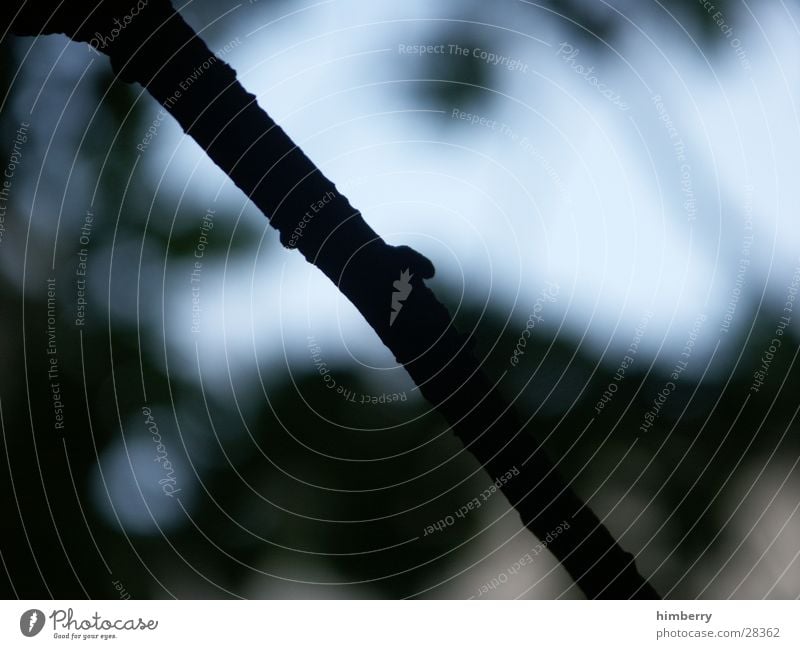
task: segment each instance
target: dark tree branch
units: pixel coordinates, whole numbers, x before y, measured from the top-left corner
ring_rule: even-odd
[[[422,280],[433,277],[433,264],[410,248],[389,246],[370,228],[360,214],[238,82],[234,70],[216,57],[166,0],[150,0],[113,40],[103,43],[95,36],[109,34],[116,19],[130,14],[136,1],[69,3],[69,11],[52,0],[28,2],[11,27],[17,34],[64,33],[74,40],[90,42],[110,56],[113,67],[124,80],[141,84],[161,103],[231,179],[267,215],[284,245],[294,245],[292,235],[312,203],[328,197],[327,205],[306,224],[295,245],[305,258],[320,269],[352,302],[473,455],[495,480],[515,467],[521,467],[519,475],[501,487],[525,525],[541,540],[567,519],[570,526],[547,545],[589,598],[659,598],[656,592],[637,571],[633,557],[617,544],[607,529],[558,474],[538,443],[525,430],[514,408],[493,387],[472,352],[469,339],[456,331],[449,313]],[[405,268],[411,268],[413,288],[394,324],[390,326],[392,286]]]

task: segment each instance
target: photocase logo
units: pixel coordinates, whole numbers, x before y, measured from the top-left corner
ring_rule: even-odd
[[[401,310],[405,301],[409,296],[413,288],[409,280],[414,276],[410,272],[409,267],[401,273],[399,280],[393,281],[393,286],[395,290],[392,295],[392,302],[391,307],[392,311],[390,315],[390,326],[392,326],[397,316]]]
[[[27,637],[32,637],[38,634],[42,629],[45,623],[45,615],[41,610],[35,609],[30,609],[22,614],[20,621],[20,629],[23,635]]]

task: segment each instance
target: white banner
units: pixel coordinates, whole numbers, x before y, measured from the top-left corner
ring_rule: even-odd
[[[341,647],[349,649],[403,649],[479,647],[507,647],[509,642],[520,647],[587,646],[627,648],[688,645],[730,647],[800,647],[800,602],[716,601],[625,602],[541,601],[121,601],[88,601],[5,601],[0,604],[0,647],[99,646],[182,649],[196,644],[204,647],[224,644],[231,649],[254,647]]]

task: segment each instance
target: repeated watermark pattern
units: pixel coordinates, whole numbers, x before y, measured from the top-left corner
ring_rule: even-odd
[[[12,145],[12,150],[5,168],[0,186],[0,245],[5,237],[6,227],[7,211],[13,180],[18,166],[21,164],[23,155],[22,150],[28,139],[29,122],[23,121],[17,129]]]
[[[47,376],[49,382],[55,429],[64,431],[65,425],[65,407],[63,401],[61,381],[61,371],[59,362],[57,338],[57,294],[55,278],[48,278],[46,294],[47,298],[47,328],[46,332],[47,338],[46,352],[48,361]]]
[[[643,316],[635,329],[634,336],[615,372],[610,383],[607,386],[594,408],[596,413],[599,415],[612,399],[617,392],[627,372],[633,365],[641,342],[645,334],[648,325],[653,316],[652,312],[648,310]]]
[[[680,177],[680,186],[682,194],[682,205],[686,213],[688,222],[696,221],[697,215],[697,208],[692,176],[692,168],[687,156],[686,146],[671,116],[667,110],[661,94],[655,94],[650,98],[657,111],[658,117],[668,134],[677,161],[680,165],[679,169]]]
[[[791,282],[787,287],[781,315],[776,325],[773,337],[761,356],[759,368],[753,373],[753,380],[749,390],[755,393],[759,392],[767,378],[772,363],[779,350],[782,348],[788,328],[792,321],[794,305],[800,285],[800,263],[798,263],[791,278]]]
[[[515,465],[512,468],[494,481],[490,487],[483,491],[477,496],[468,501],[450,514],[430,525],[426,526],[423,532],[423,537],[442,531],[455,524],[456,519],[465,519],[469,513],[482,507],[501,488],[508,483],[515,477],[519,475],[520,471]]]
[[[131,7],[130,11],[121,18],[117,17],[113,18],[113,26],[105,33],[95,32],[94,37],[87,43],[90,49],[99,54],[99,49],[105,49],[117,39],[122,33],[148,5],[148,0],[139,0],[136,4]]]
[[[214,227],[214,218],[217,212],[209,207],[202,218],[197,242],[193,254],[193,261],[189,279],[191,294],[191,333],[201,333],[201,317],[202,313],[201,302],[201,284],[203,268],[203,261],[209,241],[210,234]]]
[[[322,349],[314,336],[310,334],[307,338],[307,347],[316,371],[322,379],[327,389],[331,390],[345,401],[362,405],[384,405],[409,401],[406,391],[375,394],[363,393],[351,389],[337,381],[327,363],[322,356]]]
[[[521,60],[510,56],[491,51],[478,47],[468,47],[455,43],[439,43],[415,44],[402,43],[398,44],[397,51],[400,55],[424,56],[429,55],[442,55],[473,58],[487,65],[500,67],[512,72],[528,73],[529,65]]]
[[[630,106],[627,102],[623,100],[619,93],[608,87],[608,85],[600,81],[595,73],[595,66],[591,66],[587,67],[577,61],[581,50],[568,42],[561,42],[556,53],[560,56],[562,60],[568,63],[573,72],[585,79],[589,85],[597,89],[599,93],[613,105],[622,111],[626,111],[630,110]]]
[[[288,249],[295,248],[298,242],[305,232],[306,228],[321,211],[335,199],[336,195],[334,192],[329,190],[321,197],[310,204],[308,209],[300,219],[291,236],[287,244]]]
[[[560,290],[558,283],[547,282],[546,286],[541,292],[535,302],[524,329],[521,334],[509,360],[510,364],[514,367],[519,366],[520,358],[525,354],[528,341],[531,337],[536,327],[544,323],[544,318],[542,313],[546,304],[555,302]]]
[[[76,327],[82,327],[85,325],[87,302],[87,280],[88,266],[89,246],[91,239],[95,216],[91,210],[87,210],[80,231],[79,242],[80,248],[77,254],[78,260],[75,271],[75,281],[76,289],[75,310],[76,308],[74,323]]]
[[[511,578],[519,573],[521,569],[532,564],[538,555],[542,554],[552,542],[571,527],[570,523],[566,519],[548,533],[535,545],[510,566],[495,577],[481,585],[473,597],[481,597],[495,590],[508,583]]]
[[[181,492],[182,488],[177,488],[177,480],[175,476],[175,471],[171,461],[157,424],[150,408],[146,406],[142,406],[142,413],[145,418],[145,423],[156,447],[156,454],[153,461],[159,463],[164,473],[164,477],[158,481],[164,495],[174,498],[175,494]]]
[[[643,422],[639,427],[639,432],[646,433],[653,426],[662,409],[676,389],[683,372],[689,367],[689,362],[696,345],[700,333],[708,317],[704,314],[700,314],[696,319],[680,354],[680,359],[675,364],[670,374],[669,379],[653,400],[651,406],[645,413]]]
[[[724,13],[710,0],[698,0],[698,4],[703,7],[724,36],[727,40],[730,47],[733,49],[741,67],[745,71],[752,71],[752,65],[746,50],[739,38],[735,36],[734,29],[729,23]]]
[[[552,563],[592,558],[590,517],[573,517],[574,507],[507,524],[526,485],[543,477],[525,474],[528,443],[552,452],[552,463],[588,502],[665,596],[794,596],[794,551],[779,528],[795,505],[776,488],[794,459],[788,444],[765,465],[770,440],[797,437],[790,389],[800,331],[794,311],[800,285],[800,262],[790,216],[793,97],[781,72],[792,56],[793,21],[781,3],[693,2],[675,14],[667,4],[629,2],[601,16],[587,2],[560,3],[561,16],[533,3],[455,3],[443,14],[430,8],[366,3],[363,15],[322,1],[277,14],[261,0],[173,17],[146,43],[149,55],[129,57],[157,13],[154,0],[126,0],[80,24],[81,45],[31,38],[11,57],[0,156],[0,280],[4,287],[0,355],[8,367],[0,389],[0,420],[9,473],[26,521],[51,512],[58,529],[12,529],[1,560],[21,595],[37,594],[8,617],[14,637],[101,641],[133,635],[146,643],[167,624],[83,606],[38,609],[50,590],[123,600],[158,594],[210,593],[354,597],[360,594],[475,598],[567,595],[612,574],[557,575]],[[708,510],[703,522],[736,520],[737,525],[697,525],[686,553],[669,551],[682,535],[669,512],[689,485]],[[767,488],[776,517],[712,496],[731,479],[734,495]],[[753,558],[753,567],[719,561],[709,570],[683,569],[716,546]],[[280,244],[310,260],[331,282],[276,272],[284,260],[303,261]],[[269,218],[244,231],[233,221],[252,200]],[[337,273],[365,240],[378,244],[355,273]],[[233,299],[211,300],[218,270],[239,287]],[[305,157],[344,182],[309,184]],[[665,528],[652,541],[641,508],[665,513]],[[191,212],[188,235],[165,217],[176,204]],[[171,36],[188,28],[199,34],[176,59]],[[663,610],[656,621],[707,623],[708,618]],[[410,239],[431,247],[442,270],[409,248]],[[153,64],[158,78],[136,88],[125,83]],[[68,550],[68,566],[61,557],[30,557],[30,548]],[[722,430],[725,444],[748,453],[716,452],[720,440],[696,431]],[[254,330],[246,315],[254,304],[269,323]],[[266,173],[269,178],[253,196],[238,191]],[[201,480],[211,498],[192,498],[191,479]],[[424,308],[447,327],[441,345]],[[213,426],[215,434],[182,439],[180,432]],[[504,475],[478,476],[503,460]],[[76,26],[82,2],[64,12]],[[547,347],[547,373],[533,371]],[[557,376],[567,377],[563,390],[548,390]],[[769,566],[786,566],[786,578],[769,574]]]
[[[740,256],[738,264],[734,287],[732,291],[720,325],[720,333],[727,334],[729,330],[745,288],[745,281],[747,272],[751,264],[752,248],[754,240],[753,229],[753,193],[754,189],[752,185],[746,185],[744,189],[746,197],[744,209],[745,213],[744,230],[740,251]]]

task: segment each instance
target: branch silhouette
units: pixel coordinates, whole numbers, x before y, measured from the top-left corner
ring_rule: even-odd
[[[388,245],[364,220],[361,215],[237,81],[235,70],[217,58],[167,0],[74,1],[43,0],[6,2],[0,11],[13,32],[22,35],[62,33],[76,41],[87,43],[109,56],[115,72],[126,82],[138,82],[167,110],[207,154],[265,214],[287,248],[297,248],[306,259],[324,273],[356,307],[468,449],[498,484],[529,530],[539,538],[553,537],[548,546],[588,598],[658,598],[658,594],[638,572],[632,555],[622,549],[599,519],[556,471],[539,444],[525,429],[519,415],[494,387],[472,351],[471,339],[457,331],[447,310],[423,281],[434,275],[432,262],[409,247]],[[312,202],[325,204],[311,219],[304,218]],[[519,466],[519,475],[509,482],[500,478]],[[557,535],[551,533],[566,519],[570,527]]]

